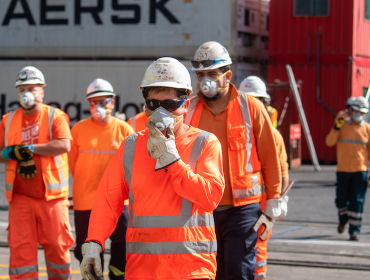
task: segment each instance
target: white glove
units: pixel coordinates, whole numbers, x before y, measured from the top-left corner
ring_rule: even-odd
[[[279,221],[284,218],[287,214],[288,210],[288,208],[287,204],[289,200],[289,198],[290,197],[286,196],[283,198],[279,198],[281,211],[281,215],[277,218],[277,221]]]
[[[281,210],[279,198],[275,198],[277,199],[269,199],[266,201],[266,205],[265,209],[263,213],[270,218],[272,222],[274,222],[279,218],[281,214]]]
[[[165,168],[179,160],[181,160],[177,150],[175,142],[175,137],[173,131],[174,128],[172,124],[167,128],[165,137],[162,132],[155,126],[155,124],[149,121],[146,125],[150,129],[149,137],[147,143],[147,147],[148,153],[152,158],[156,160],[155,171]]]
[[[88,280],[99,280],[104,279],[102,271],[100,254],[102,253],[102,248],[98,243],[92,242],[85,242],[82,246],[82,251],[83,259],[80,265],[81,272],[83,279]]]

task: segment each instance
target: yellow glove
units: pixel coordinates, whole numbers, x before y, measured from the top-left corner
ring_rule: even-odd
[[[340,130],[340,128],[344,125],[345,121],[345,119],[343,118],[340,118],[336,119],[334,126],[334,130]]]
[[[31,158],[30,160],[20,161],[19,162],[18,168],[17,170],[17,174],[20,174],[22,178],[26,177],[27,179],[34,178],[37,173],[37,171],[34,160]]]

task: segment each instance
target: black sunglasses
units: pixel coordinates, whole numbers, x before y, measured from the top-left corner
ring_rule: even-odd
[[[177,109],[182,106],[186,99],[180,100],[169,100],[171,99],[161,101],[154,99],[146,99],[145,102],[145,104],[148,109],[153,111],[158,108],[161,107],[169,111],[173,111]]]
[[[216,60],[211,60],[195,61],[191,61],[192,66],[195,68],[199,68],[201,64],[204,67],[208,67],[212,65],[222,61],[226,61],[226,59],[218,59]]]

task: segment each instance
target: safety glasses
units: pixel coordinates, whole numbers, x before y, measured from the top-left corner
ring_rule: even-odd
[[[222,61],[226,61],[226,59],[219,59],[215,60],[211,60],[195,61],[191,61],[191,63],[194,68],[198,68],[202,65],[204,67],[208,67],[212,65]]]
[[[161,107],[169,111],[173,111],[177,109],[182,106],[186,99],[180,100],[169,100],[171,99],[161,101],[154,99],[146,99],[145,102],[146,107],[150,110],[153,111],[158,108]]]
[[[90,106],[95,106],[99,104],[100,105],[104,107],[114,99],[102,99],[104,100],[94,101],[88,101],[90,102]]]

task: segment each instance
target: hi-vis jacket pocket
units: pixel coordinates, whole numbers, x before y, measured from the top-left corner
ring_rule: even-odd
[[[246,130],[245,126],[241,126],[237,127],[233,127],[229,129],[228,134],[229,146],[231,150],[245,150],[246,148]]]

